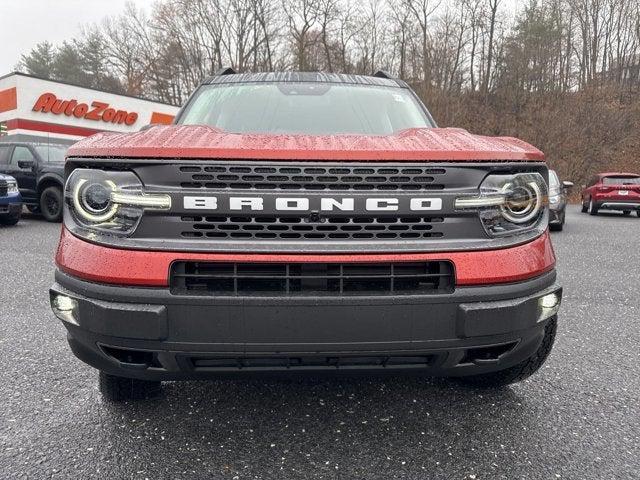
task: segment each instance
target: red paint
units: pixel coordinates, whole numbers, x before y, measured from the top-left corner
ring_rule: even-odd
[[[102,130],[93,129],[82,127],[72,126],[36,121],[21,119],[11,119],[6,122],[8,130],[20,129],[43,132],[58,134],[62,134],[87,137],[88,136],[103,132]]]
[[[109,108],[109,103],[94,101],[91,102],[91,109],[87,103],[78,103],[77,99],[67,100],[58,99],[55,94],[49,92],[41,94],[31,109],[35,112],[71,116],[99,122],[100,121],[107,123],[133,125],[137,120],[138,116],[138,112],[130,112]]]
[[[127,250],[103,247],[87,242],[76,237],[63,227],[56,257],[56,263],[61,270],[69,274],[86,280],[110,284],[122,285],[168,287],[169,266],[174,261],[183,260],[225,262],[289,262],[293,263],[316,262],[382,262],[450,260],[455,264],[457,285],[473,285],[507,283],[521,281],[549,271],[555,266],[555,257],[548,233],[529,243],[511,248],[496,250],[432,253],[390,254],[343,254],[339,255],[261,254],[228,254]]]
[[[544,161],[544,155],[541,151],[521,140],[509,137],[489,137],[472,134],[462,129],[444,128],[411,129],[389,136],[343,135],[332,135],[322,136],[300,135],[236,134],[201,125],[170,125],[166,126],[155,126],[143,131],[134,133],[102,133],[76,143],[69,149],[68,157],[124,157],[133,158],[238,159],[261,160],[265,159],[334,161],[338,160],[365,161]]]
[[[2,90],[0,92],[0,113],[17,109],[17,93],[16,86],[8,89]]]

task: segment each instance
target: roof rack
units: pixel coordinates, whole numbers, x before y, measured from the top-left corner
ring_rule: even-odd
[[[373,75],[374,77],[390,79],[395,79],[395,76],[391,75],[389,72],[382,70],[377,70]]]
[[[237,72],[231,67],[223,67],[219,69],[214,73],[214,76],[220,76],[236,74]]]

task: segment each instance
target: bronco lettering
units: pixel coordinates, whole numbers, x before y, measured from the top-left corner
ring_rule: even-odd
[[[183,196],[183,208],[189,210],[229,210],[264,211],[266,203],[268,209],[278,211],[333,211],[337,209],[352,212],[358,209],[369,211],[397,211],[400,205],[407,203],[406,209],[413,211],[438,211],[442,209],[442,198],[421,198],[417,197],[403,198],[388,197],[384,198],[341,198],[323,197],[319,198],[309,197],[237,197],[231,196],[227,197],[205,196]]]

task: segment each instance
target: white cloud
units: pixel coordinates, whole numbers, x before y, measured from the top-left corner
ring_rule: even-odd
[[[79,34],[81,27],[93,23],[100,23],[103,18],[119,14],[123,12],[127,3],[132,2],[139,8],[150,10],[153,0],[0,0],[0,76],[14,70],[22,54],[29,52],[37,43],[47,40],[55,45],[69,39]]]

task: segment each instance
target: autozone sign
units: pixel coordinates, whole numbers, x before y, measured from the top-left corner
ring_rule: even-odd
[[[39,96],[32,108],[33,112],[46,113],[51,113],[57,115],[63,115],[70,117],[114,124],[122,124],[130,126],[134,124],[138,118],[138,112],[130,112],[123,110],[117,110],[111,107],[109,103],[97,101],[93,101],[89,104],[79,102],[75,99],[66,100],[60,99],[53,93],[47,92]]]

